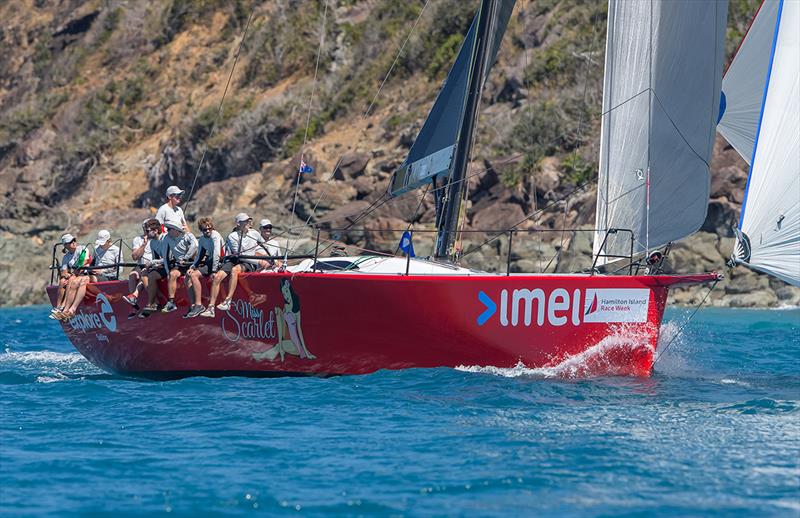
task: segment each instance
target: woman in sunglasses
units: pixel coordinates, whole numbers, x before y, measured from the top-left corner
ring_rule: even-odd
[[[205,312],[205,308],[202,304],[202,294],[201,277],[212,277],[220,269],[223,246],[223,238],[215,229],[212,219],[206,217],[199,220],[198,225],[202,234],[198,240],[198,252],[195,260],[186,273],[185,280],[188,294],[192,305],[185,318],[194,318]]]

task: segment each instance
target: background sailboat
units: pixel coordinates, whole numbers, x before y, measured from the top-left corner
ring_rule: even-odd
[[[800,5],[797,1],[764,2],[758,13],[723,81],[726,103],[719,125],[719,131],[751,166],[737,232],[737,242],[732,255],[732,264],[741,264],[772,275],[800,287]]]

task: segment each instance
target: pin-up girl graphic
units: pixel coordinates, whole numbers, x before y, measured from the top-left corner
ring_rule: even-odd
[[[282,362],[286,354],[291,354],[304,359],[316,359],[314,355],[310,353],[306,346],[301,325],[300,303],[298,295],[292,288],[289,278],[283,278],[280,282],[280,288],[285,304],[283,308],[275,307],[275,318],[277,325],[278,344],[266,351],[252,354],[254,358],[258,360],[266,359],[272,361],[279,355]]]

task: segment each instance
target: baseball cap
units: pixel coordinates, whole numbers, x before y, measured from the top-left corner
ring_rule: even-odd
[[[164,227],[169,230],[171,229],[173,230],[177,230],[182,232],[184,231],[183,227],[179,225],[172,222],[164,222]]]
[[[272,221],[267,218],[265,218],[260,221],[260,227],[262,228],[268,226],[272,226]]]
[[[97,237],[95,241],[95,245],[98,246],[105,244],[111,237],[111,235],[109,231],[104,229],[98,232]]]
[[[182,195],[185,191],[174,185],[167,187],[166,195],[168,196],[168,197],[172,195]]]
[[[239,213],[235,216],[235,220],[237,224],[253,219],[250,216],[245,213]]]
[[[65,246],[72,242],[76,240],[76,238],[71,234],[67,233],[61,236],[61,244]]]

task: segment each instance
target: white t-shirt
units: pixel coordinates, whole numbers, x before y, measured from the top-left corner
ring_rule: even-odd
[[[182,209],[178,206],[172,208],[167,202],[158,209],[155,217],[163,226],[168,222],[183,228],[186,226],[186,220]]]
[[[280,246],[276,239],[271,239],[266,242],[266,248],[269,255],[273,257],[279,257],[281,254]]]
[[[101,266],[112,265],[118,262],[124,262],[119,247],[116,245],[110,245],[107,250],[99,246],[95,248],[95,256],[93,262],[93,266]],[[92,272],[96,275],[116,276],[116,267],[113,267],[105,269],[97,269]]]
[[[78,245],[74,253],[72,252],[67,252],[62,259],[61,270],[64,271],[75,268],[76,267],[76,263],[81,253],[85,247],[81,245]],[[87,252],[88,255],[88,249]]]
[[[228,235],[226,245],[229,255],[247,255],[252,256],[256,255],[257,250],[263,250],[266,243],[264,239],[259,232],[250,228],[244,236],[240,236],[239,232],[235,230]],[[258,265],[258,260],[254,259],[242,259],[241,262],[246,262],[252,264]]]
[[[152,262],[153,258],[152,251],[148,243],[148,246],[145,246],[143,254],[138,261],[138,265],[145,266]],[[144,236],[137,236],[133,239],[132,248],[134,251],[144,244]]]

